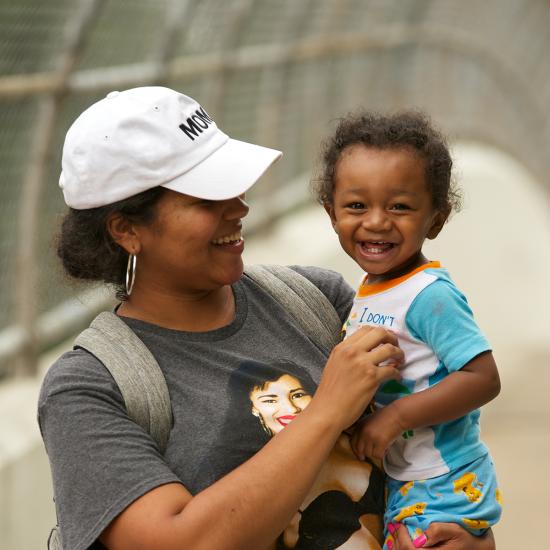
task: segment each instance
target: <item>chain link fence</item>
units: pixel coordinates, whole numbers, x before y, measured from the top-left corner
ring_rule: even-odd
[[[72,286],[64,281],[53,254],[53,236],[64,207],[58,185],[62,140],[69,125],[83,109],[112,90],[154,84],[170,86],[198,99],[223,130],[233,137],[283,149],[285,156],[250,194],[256,216],[251,219],[252,230],[309,200],[305,182],[316,157],[319,142],[337,116],[360,106],[381,110],[415,107],[426,109],[452,137],[489,142],[519,158],[543,183],[550,167],[546,150],[550,135],[550,73],[546,54],[550,47],[550,2],[541,0],[363,0],[6,0],[0,0],[0,249],[0,375],[34,371],[38,354],[87,324],[94,312],[106,306],[108,298],[98,291]]]

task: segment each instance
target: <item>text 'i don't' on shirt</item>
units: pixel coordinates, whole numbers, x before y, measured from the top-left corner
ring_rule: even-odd
[[[382,407],[403,396],[422,391],[436,384],[449,374],[459,370],[481,353],[492,349],[477,325],[464,295],[456,288],[447,270],[440,267],[439,262],[430,262],[398,278],[380,283],[366,284],[366,277],[357,291],[352,309],[344,327],[348,337],[363,325],[382,326],[396,333],[407,363],[400,370],[402,380],[383,383],[375,395],[376,407]],[[457,419],[440,425],[410,430],[402,434],[392,445],[384,458],[384,467],[391,477],[402,481],[425,479],[442,475],[487,453],[487,449],[479,437],[479,409]]]

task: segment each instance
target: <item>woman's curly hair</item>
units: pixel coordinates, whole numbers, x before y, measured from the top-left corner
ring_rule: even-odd
[[[426,162],[426,181],[432,196],[434,208],[448,215],[453,210],[459,211],[461,204],[461,195],[452,178],[452,160],[446,140],[442,134],[434,128],[428,116],[420,111],[405,111],[387,115],[365,111],[361,111],[340,119],[334,134],[325,141],[322,146],[320,174],[312,183],[312,189],[321,204],[332,204],[337,166],[343,151],[350,146],[360,144],[377,149],[402,148],[414,151]]]
[[[80,210],[70,208],[62,221],[56,244],[57,254],[66,273],[72,278],[88,281],[100,281],[114,286],[117,298],[123,300],[127,299],[125,288],[125,277],[128,258],[128,253],[114,241],[107,228],[107,223],[112,214],[119,213],[132,223],[147,225],[156,219],[156,206],[159,200],[166,191],[164,187],[156,187],[131,197],[102,207]]]

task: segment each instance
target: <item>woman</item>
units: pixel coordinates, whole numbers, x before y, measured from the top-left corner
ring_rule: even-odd
[[[52,468],[56,506],[64,548],[154,549],[270,549],[305,500],[340,434],[360,416],[380,382],[400,377],[396,367],[404,358],[393,336],[381,329],[361,331],[336,347],[328,358],[296,327],[281,306],[243,274],[241,224],[248,211],[243,194],[281,153],[227,138],[197,102],[168,88],[149,87],[112,93],[85,111],[69,129],[64,145],[60,183],[69,209],[61,230],[58,251],[67,272],[74,277],[114,285],[122,302],[116,312],[152,351],[165,375],[170,394],[174,421],[166,453],[162,456],[152,438],[128,418],[119,389],[101,363],[81,348],[63,355],[48,372],[39,398],[39,421]],[[291,360],[315,372],[320,385],[307,408],[282,431],[225,476],[223,457],[213,464],[211,457],[219,430],[228,412],[227,384],[232,371],[243,361],[269,362],[274,357]],[[343,320],[349,309],[353,292],[335,273],[305,267],[302,272],[326,294]],[[444,538],[458,540],[444,548],[494,548],[491,539],[475,541],[459,528],[441,526]],[[413,548],[403,537],[402,548]],[[240,430],[237,417],[233,429]]]

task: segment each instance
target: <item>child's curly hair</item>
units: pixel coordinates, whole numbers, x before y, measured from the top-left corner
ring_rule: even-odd
[[[426,162],[426,180],[433,199],[433,205],[435,209],[449,215],[453,210],[458,211],[461,206],[461,194],[451,176],[453,164],[445,137],[434,128],[428,116],[420,111],[405,111],[387,115],[365,111],[361,111],[340,119],[334,134],[323,143],[321,155],[321,167],[319,176],[313,180],[311,185],[318,201],[322,204],[332,204],[337,165],[343,151],[353,145],[362,144],[368,147],[383,149],[393,148],[397,149],[406,148],[414,151]]]

